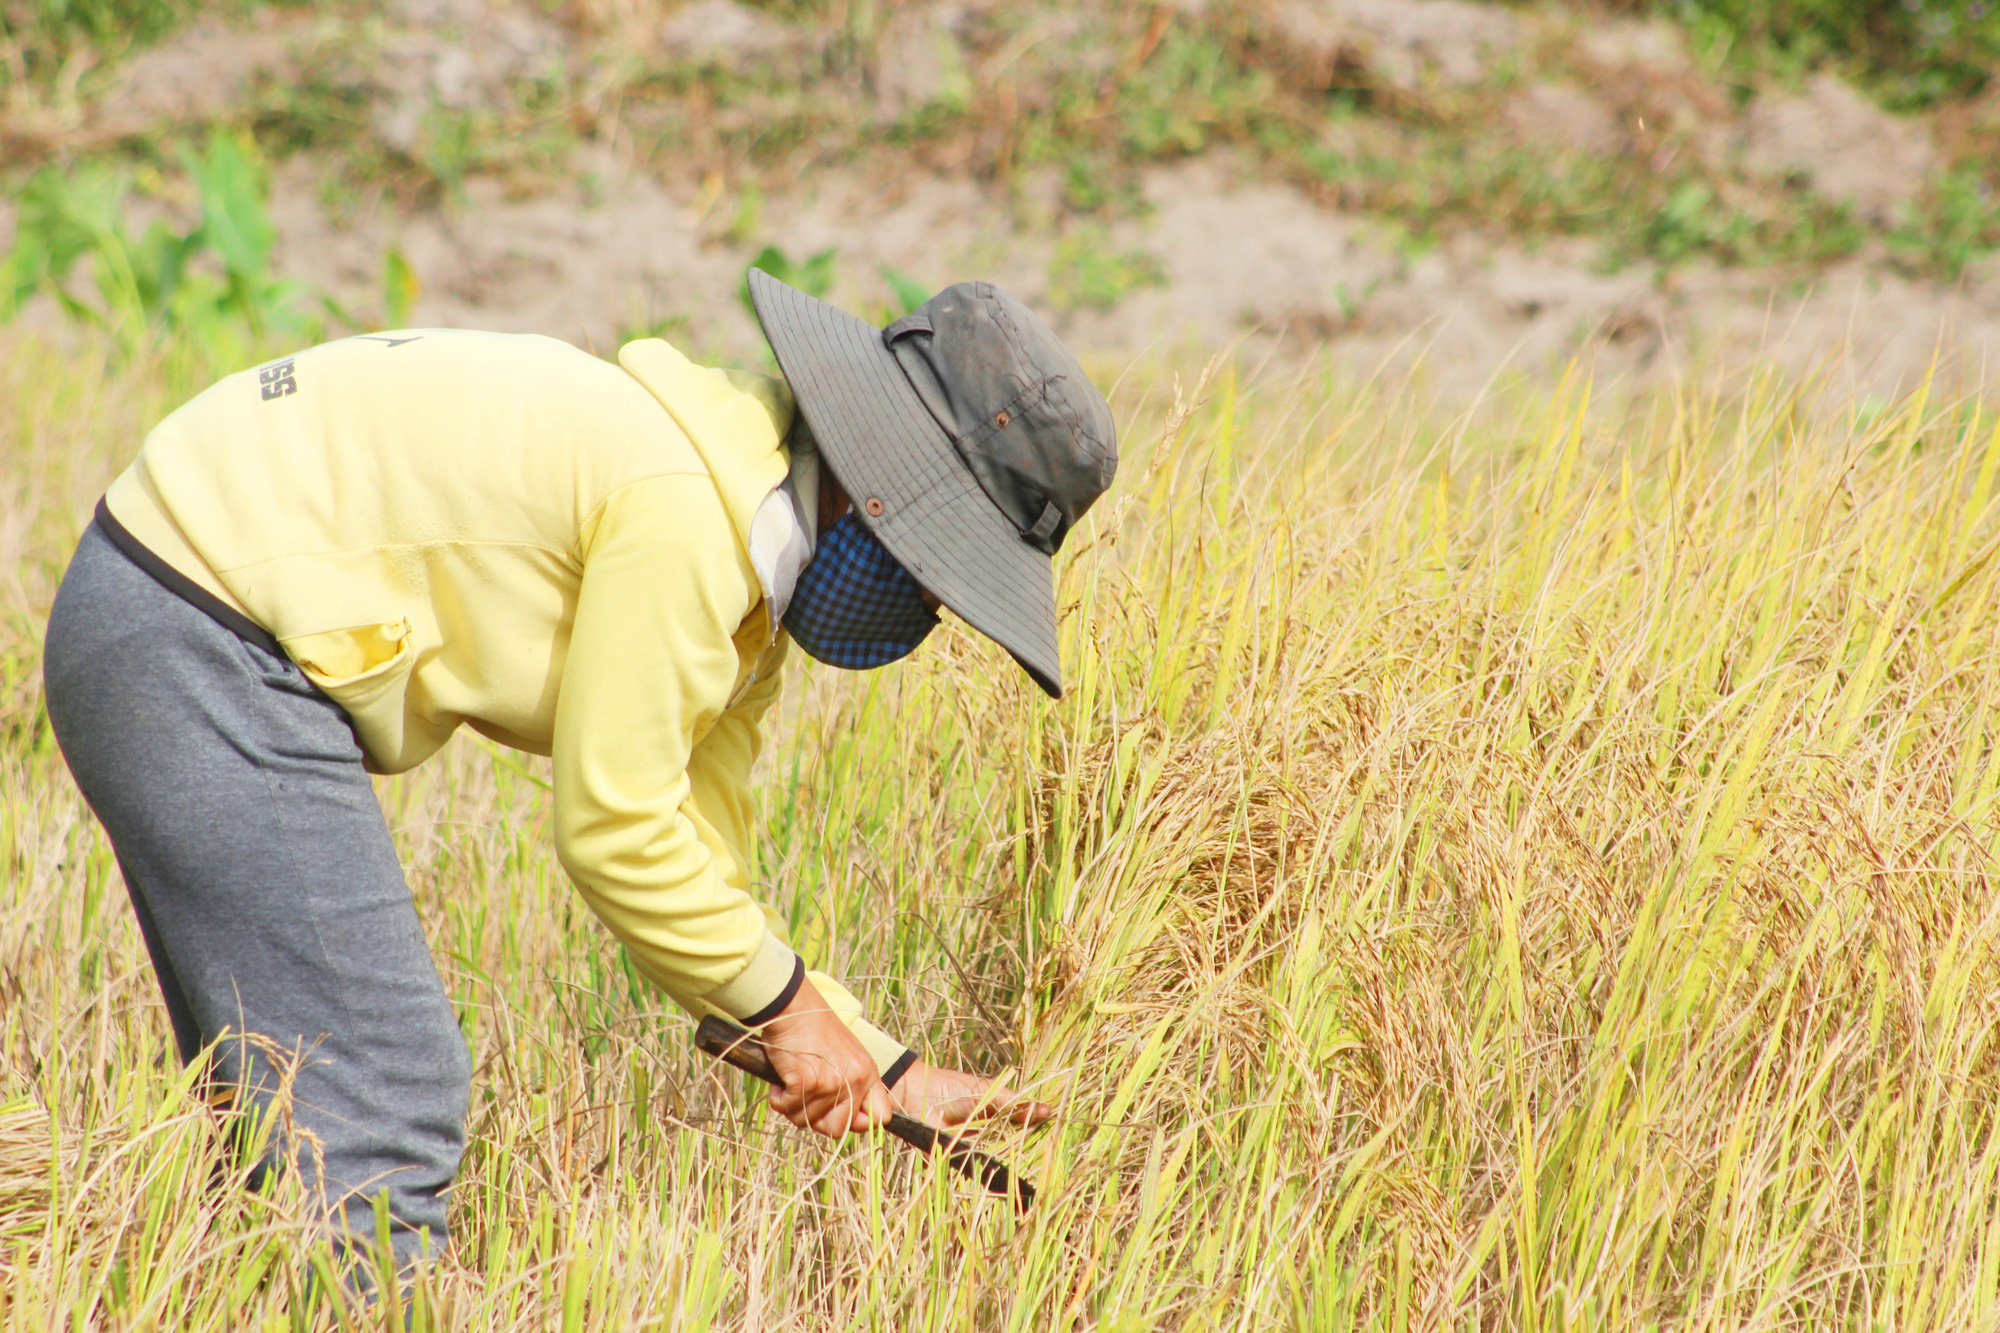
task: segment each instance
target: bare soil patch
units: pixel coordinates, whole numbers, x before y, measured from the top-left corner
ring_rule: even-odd
[[[1374,219],[1333,209],[1292,186],[1260,179],[1224,152],[1146,174],[1146,214],[1106,229],[1102,244],[1156,256],[1165,284],[1135,291],[1109,310],[1050,310],[1064,334],[1103,358],[1196,354],[1237,340],[1287,356],[1321,355],[1356,373],[1421,362],[1441,393],[1471,394],[1496,373],[1549,374],[1578,355],[1633,380],[1683,372],[1694,362],[1765,357],[1802,372],[1840,346],[1873,392],[1892,393],[1921,376],[1936,352],[1971,371],[2000,349],[2000,274],[1990,262],[1955,287],[1910,280],[1863,259],[1801,281],[1782,275],[1693,264],[1663,273],[1649,266],[1604,272],[1596,245],[1574,239],[1533,246],[1467,235],[1413,255]],[[632,334],[659,330],[714,358],[757,359],[762,347],[737,295],[743,269],[766,242],[796,256],[837,249],[836,301],[873,317],[893,301],[880,270],[890,266],[934,287],[970,276],[991,279],[1045,310],[1060,228],[1034,224],[1035,201],[1010,200],[968,179],[847,167],[810,174],[765,202],[755,241],[721,235],[726,213],[700,179],[623,170],[605,154],[583,165],[599,185],[510,200],[498,183],[474,181],[463,204],[405,217],[386,209],[336,228],[317,205],[312,164],[298,160],[280,175],[274,201],[283,271],[323,286],[360,311],[372,308],[385,246],[400,245],[422,281],[415,322],[543,332],[604,352]]]
[[[590,127],[550,167],[484,170],[467,150],[461,176],[420,207],[388,186],[358,202],[346,147],[325,142],[279,163],[272,202],[280,272],[313,284],[365,319],[381,311],[384,253],[405,254],[421,283],[412,320],[546,332],[604,352],[635,333],[662,332],[711,357],[758,359],[762,345],[737,296],[743,267],[767,244],[796,257],[837,251],[835,299],[868,316],[894,314],[890,268],[928,284],[989,277],[1045,310],[1078,343],[1106,357],[1194,353],[1236,341],[1285,356],[1323,356],[1358,371],[1422,360],[1441,392],[1471,392],[1498,371],[1543,374],[1579,355],[1631,378],[1676,372],[1701,359],[1773,356],[1796,370],[1843,344],[1881,392],[1912,382],[1941,347],[1948,361],[1980,366],[2000,339],[2000,265],[1979,259],[1953,285],[1905,276],[1878,238],[1847,259],[1812,272],[1725,267],[1702,257],[1609,266],[1605,240],[1558,234],[1539,242],[1451,223],[1417,245],[1402,224],[1360,209],[1368,191],[1302,178],[1226,146],[1128,172],[1116,204],[1078,205],[1075,164],[996,175],[985,138],[798,156],[782,170],[737,163],[713,147],[641,139],[628,121],[581,96],[562,113]],[[1829,75],[1793,91],[1765,89],[1739,111],[1693,57],[1678,27],[1445,0],[1277,0],[1257,11],[1248,47],[1276,77],[1312,90],[1361,85],[1414,105],[1485,96],[1511,140],[1478,141],[1489,155],[1536,143],[1581,158],[1642,162],[1655,174],[1697,159],[1720,180],[1714,208],[1760,181],[1788,182],[1883,228],[1919,204],[1945,164],[1946,124],[1890,115]],[[714,79],[822,62],[837,34],[733,3],[585,5],[589,22],[482,0],[392,0],[376,37],[293,11],[271,10],[234,29],[208,19],[126,62],[88,99],[13,106],[0,115],[0,141],[57,159],[131,136],[228,118],[280,83],[339,67],[356,86],[354,130],[388,163],[437,159],[440,125],[499,136],[561,117],[522,108],[533,87],[591,87],[608,33],[630,61],[692,61]],[[867,114],[885,131],[974,89],[1035,104],[1035,80],[1006,72],[1075,36],[1059,24],[1026,29],[999,51],[984,51],[996,11],[968,1],[903,5],[884,15],[866,80]],[[1318,145],[1333,159],[1403,164],[1425,151],[1416,126],[1386,116],[1329,120]],[[1158,51],[1167,27],[1154,21],[1106,78],[1132,77]],[[1100,261],[1126,268],[1093,288],[1073,273]],[[12,206],[0,199],[0,246],[12,238]],[[1523,61],[1520,83],[1492,81]],[[139,207],[177,208],[170,192]]]

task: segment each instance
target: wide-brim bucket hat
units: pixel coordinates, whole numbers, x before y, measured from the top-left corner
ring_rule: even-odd
[[[1112,482],[1117,459],[1114,423],[1107,403],[1060,340],[1020,302],[985,282],[956,283],[887,328],[878,328],[753,268],[747,279],[754,310],[826,464],[851,499],[858,518],[918,582],[967,623],[1005,649],[1052,698],[1063,693],[1052,558],[1073,526]]]

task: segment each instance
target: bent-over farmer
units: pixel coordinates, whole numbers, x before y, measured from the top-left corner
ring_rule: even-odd
[[[882,1124],[896,1107],[951,1124],[990,1091],[984,1077],[935,1067],[862,1018],[860,1003],[790,949],[777,917],[749,896],[750,769],[790,643],[834,667],[869,669],[905,656],[929,633],[940,603],[1004,648],[1051,697],[1061,694],[1051,557],[1115,472],[1115,433],[1107,404],[1059,341],[1023,305],[984,282],[955,285],[881,330],[753,270],[750,294],[784,378],[700,368],[658,339],[624,346],[615,365],[548,338],[428,329],[346,338],[222,380],[162,421],[98,506],[52,607],[44,655],[48,711],[69,766],[115,848],[184,1060],[212,1048],[213,1079],[267,1105],[277,1078],[269,1051],[304,1053],[294,1090],[292,1160],[332,1204],[335,1233],[372,1236],[374,1196],[384,1194],[399,1262],[437,1252],[446,1240],[446,1194],[462,1155],[471,1065],[367,775],[403,772],[435,753],[461,723],[506,746],[553,757],[556,851],[578,890],[650,980],[687,1009],[761,1026],[785,1085],[770,1103],[796,1124],[831,1136]],[[1025,1118],[1044,1112],[991,1089],[988,1102]]]

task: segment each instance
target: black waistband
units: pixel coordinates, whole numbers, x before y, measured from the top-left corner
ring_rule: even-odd
[[[115,518],[102,497],[95,508],[95,522],[106,537],[137,565],[165,587],[248,642],[282,657],[283,651],[273,634],[228,605],[149,549]]]

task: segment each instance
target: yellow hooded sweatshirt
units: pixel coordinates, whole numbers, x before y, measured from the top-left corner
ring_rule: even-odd
[[[795,408],[785,383],[762,375],[699,368],[659,339],[627,344],[616,366],[551,338],[451,330],[412,330],[336,341],[222,380],[162,421],[105,497],[110,514],[155,555],[272,634],[301,669],[348,713],[372,771],[401,773],[433,754],[462,722],[501,744],[553,757],[557,853],[570,878],[647,976],[687,1009],[753,1019],[790,991],[801,966],[776,915],[749,897],[750,769],[761,745],[759,719],[776,696],[788,641],[771,618],[747,548],[754,514],[788,472],[784,441]],[[905,1049],[860,1018],[860,1005],[827,976],[808,974],[887,1072]]]

